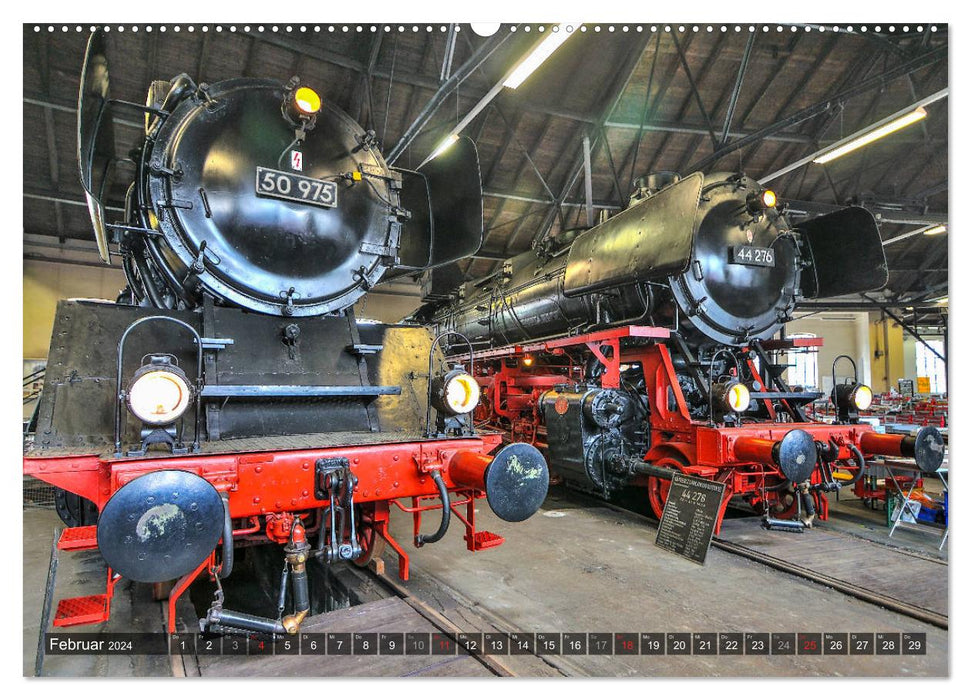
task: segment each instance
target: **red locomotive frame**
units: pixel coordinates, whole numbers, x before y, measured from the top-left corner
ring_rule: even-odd
[[[484,433],[471,437],[280,451],[155,456],[143,458],[80,455],[24,458],[24,473],[91,500],[101,510],[114,493],[137,477],[159,470],[182,470],[203,477],[221,493],[228,494],[234,540],[255,539],[286,543],[298,515],[311,522],[311,514],[329,505],[329,501],[316,499],[314,466],[317,460],[333,457],[347,458],[358,481],[354,491],[354,503],[361,506],[360,539],[364,552],[356,563],[366,564],[385,540],[397,554],[399,578],[408,580],[410,557],[389,532],[391,504],[412,515],[416,537],[420,531],[422,513],[442,509],[431,473],[437,471],[456,498],[449,501],[452,512],[464,525],[468,551],[477,551],[503,544],[504,538],[494,533],[476,530],[474,501],[486,495],[481,475],[492,460],[488,454],[501,443],[500,434]],[[105,594],[60,600],[52,625],[63,626],[98,623],[108,619],[113,591],[120,577],[109,569]],[[220,568],[214,552],[193,571],[177,581],[168,598],[168,631],[174,634],[176,602],[194,580],[205,572],[214,577]],[[97,549],[96,525],[64,529],[57,547],[64,552]]]
[[[780,517],[790,517],[797,511],[797,498],[784,502],[785,494],[777,489],[787,481],[772,458],[773,446],[793,429],[802,429],[819,442],[836,444],[839,452],[831,457],[834,464],[842,461],[840,469],[854,475],[858,472],[851,446],[865,454],[901,455],[904,436],[879,434],[867,423],[835,424],[779,421],[770,398],[761,398],[772,420],[733,426],[712,424],[691,418],[666,341],[672,334],[666,327],[624,326],[593,333],[503,347],[477,352],[473,373],[481,385],[483,399],[475,415],[480,426],[503,431],[506,440],[528,442],[541,449],[547,448],[539,398],[553,387],[581,379],[585,359],[594,356],[605,368],[598,382],[603,389],[620,389],[621,366],[638,363],[642,369],[650,408],[650,448],[641,458],[651,464],[727,485],[716,526],[718,532],[726,509],[732,497],[740,497],[763,512],[774,507]],[[646,488],[653,513],[660,518],[670,482],[660,477],[640,474],[631,483]],[[828,500],[821,490],[812,491],[817,517],[828,519]],[[805,339],[763,342],[764,350],[807,346]],[[817,466],[809,483],[821,484],[822,476]],[[675,398],[676,408],[669,410],[668,394]],[[754,376],[759,376],[751,359],[746,360]],[[821,339],[812,339],[812,345],[822,345]],[[627,344],[627,338],[641,341]]]

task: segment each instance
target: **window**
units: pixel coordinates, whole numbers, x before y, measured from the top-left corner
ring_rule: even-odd
[[[916,345],[916,376],[921,377],[929,377],[931,393],[946,394],[946,373],[944,361],[935,355],[922,343],[918,341]],[[928,344],[941,355],[945,355],[944,340],[927,340]]]
[[[816,348],[810,349],[803,348],[789,352],[787,357],[788,373],[788,385],[793,386],[800,386],[808,390],[818,388],[818,352]],[[804,334],[789,335],[790,339],[801,338],[816,338],[814,334]]]

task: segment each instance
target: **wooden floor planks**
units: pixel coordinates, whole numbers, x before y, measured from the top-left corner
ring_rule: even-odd
[[[304,655],[296,656],[198,656],[199,669],[203,677],[284,677],[337,676],[382,677],[421,676],[485,677],[494,675],[477,661],[465,655],[444,656],[422,655]],[[301,627],[301,632],[312,633],[338,632],[345,633],[368,632],[439,632],[432,624],[399,598],[388,598],[308,618]]]

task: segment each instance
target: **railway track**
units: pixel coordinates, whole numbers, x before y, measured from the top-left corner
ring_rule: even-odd
[[[529,655],[511,657],[521,661],[527,657],[537,660],[530,672],[525,674],[502,662],[501,657],[490,655],[476,655],[475,659],[497,676],[514,676],[527,675],[531,677],[547,675],[551,676],[574,677],[586,675],[581,668],[572,664],[565,658],[561,656],[550,657],[541,655],[534,650]],[[357,572],[369,574],[383,586],[404,601],[443,632],[452,636],[470,630],[459,626],[411,592],[394,578],[368,570],[357,569]],[[518,631],[518,627],[498,615],[464,599],[461,593],[453,590],[443,582],[425,572],[424,576],[437,588],[444,591],[457,602],[459,607],[466,613],[462,616],[475,618],[474,628],[489,628],[508,633]],[[486,631],[476,629],[472,631]]]
[[[712,545],[720,550],[755,561],[780,571],[804,578],[826,586],[863,601],[877,605],[912,618],[948,630],[948,616],[899,599],[889,595],[882,594],[852,583],[735,543],[714,537]]]
[[[458,641],[457,635],[466,630],[461,630],[453,623],[440,613],[421,600],[412,595],[409,591],[394,580],[382,573],[377,573],[369,569],[367,571],[380,585],[403,601],[416,612],[438,629]],[[471,657],[495,676],[504,677],[512,677],[516,675],[509,667],[494,656],[482,655],[471,655]]]
[[[831,573],[730,540],[724,537],[714,537],[711,545],[722,551],[757,562],[781,572],[787,573],[839,591],[849,596],[946,630],[948,626],[948,615],[940,610],[935,610],[886,592],[881,592]],[[844,539],[848,543],[858,546],[878,548],[904,561],[915,563],[919,561],[924,569],[929,571],[925,576],[930,587],[938,585],[942,577],[947,580],[946,563],[901,549],[877,543],[844,533],[830,533],[831,537]],[[657,531],[657,521],[633,509],[597,500],[611,510],[636,516],[653,530]],[[793,552],[804,545],[804,535],[779,534],[793,544]],[[755,533],[764,534],[757,524],[747,523]],[[888,562],[885,567],[888,578],[895,568]],[[943,594],[946,600],[946,585]]]
[[[441,675],[513,677],[519,675],[568,675],[568,670],[562,669],[539,655],[507,657],[484,654],[466,654],[458,643],[460,634],[469,632],[512,631],[512,627],[491,616],[485,618],[468,600],[456,604],[458,624],[383,572],[383,567],[342,567],[339,584],[347,588],[351,598],[362,602],[347,608],[309,617],[300,632],[318,632],[401,631],[438,632],[454,640],[458,652],[449,656],[369,656],[298,655],[287,658],[278,655],[274,657],[273,675],[380,675],[384,676]],[[265,675],[268,668],[264,660],[228,656],[208,657],[201,654],[187,653],[172,657],[174,675],[203,676],[222,675],[231,671],[234,675]],[[179,615],[190,629],[191,611],[187,609]],[[512,665],[505,660],[514,658]],[[375,663],[386,665],[381,669]]]

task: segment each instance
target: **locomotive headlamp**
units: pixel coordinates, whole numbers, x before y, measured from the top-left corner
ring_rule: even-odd
[[[320,110],[322,102],[320,97],[315,91],[308,87],[304,86],[297,89],[294,93],[293,101],[297,109],[303,114],[309,116],[315,114]]]
[[[316,120],[316,116],[322,107],[322,99],[316,91],[306,86],[299,86],[294,77],[285,87],[286,92],[282,104],[282,111],[287,120],[295,127],[306,130],[312,128]]]
[[[526,367],[531,367],[534,363],[534,359],[532,355],[526,355],[523,359],[523,365]]]
[[[145,424],[156,426],[168,425],[179,419],[189,407],[192,399],[191,385],[186,375],[177,365],[173,364],[169,356],[152,356],[150,361],[135,372],[126,395],[127,404],[130,411]]]
[[[747,198],[747,207],[750,212],[754,214],[767,209],[774,208],[778,202],[777,197],[774,191],[767,189],[759,192],[750,193]]]
[[[479,402],[480,392],[479,386],[475,379],[462,368],[458,367],[451,370],[443,376],[436,377],[433,381],[432,392],[432,402],[436,409],[452,415],[460,415],[470,413]]]
[[[737,381],[734,380],[719,384],[714,385],[712,390],[715,397],[724,408],[736,413],[741,413],[747,410],[751,401],[751,395],[747,386]]]
[[[859,383],[849,383],[840,385],[834,389],[833,396],[833,400],[839,410],[854,409],[858,411],[863,411],[868,409],[872,403],[873,397],[872,390],[866,385]]]

